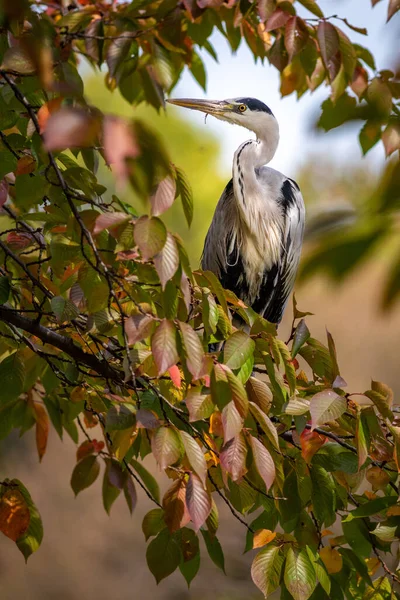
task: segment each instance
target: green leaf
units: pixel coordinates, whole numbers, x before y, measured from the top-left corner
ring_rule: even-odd
[[[318,17],[323,18],[324,16],[323,12],[322,11],[315,0],[298,0],[300,4],[301,4],[313,14],[317,16]]]
[[[369,531],[363,519],[354,519],[350,521],[342,521],[342,529],[347,542],[357,555],[358,556],[363,559],[369,558],[372,550],[371,540]]]
[[[250,402],[249,405],[250,411],[252,415],[265,434],[275,449],[279,451],[279,440],[277,430],[273,423],[265,413],[254,403]]]
[[[206,71],[203,62],[200,57],[197,53],[193,51],[191,61],[190,70],[192,74],[195,79],[204,90],[206,90],[206,78],[207,80]]]
[[[368,567],[366,563],[363,559],[360,559],[354,551],[348,548],[341,547],[339,551],[343,558],[351,567],[351,568],[355,567],[358,575],[362,577],[367,584],[372,586],[372,582],[368,572]]]
[[[335,511],[336,507],[336,495],[334,482],[331,474],[321,467],[313,464],[310,472],[312,484],[312,491],[313,505],[315,516],[320,523],[328,527],[334,523],[336,519],[336,515]]]
[[[384,542],[391,542],[397,539],[396,533],[397,525],[393,526],[384,525],[384,524],[379,523],[375,529],[370,532]]]
[[[224,556],[222,548],[218,539],[215,535],[211,536],[209,532],[205,530],[201,529],[201,533],[203,537],[209,556],[216,566],[222,570],[225,574],[225,567]]]
[[[358,463],[359,469],[363,466],[366,461],[368,457],[368,437],[367,439],[368,429],[367,424],[364,420],[362,410],[359,410],[357,414],[356,429],[356,434],[355,436],[358,454]]]
[[[334,104],[330,98],[326,100],[321,104],[322,112],[319,120],[317,124],[318,127],[328,131],[341,125],[347,121],[353,119],[355,115],[357,102],[355,98],[349,96],[346,92],[339,97]]]
[[[361,505],[349,513],[343,521],[345,522],[350,521],[355,518],[361,518],[377,514],[396,504],[398,500],[398,498],[394,496],[387,496],[376,498]]]
[[[180,440],[175,430],[169,427],[160,427],[154,434],[152,440],[152,448],[154,456],[161,469],[163,469],[175,463],[180,457],[182,452],[182,448]]]
[[[201,376],[203,369],[204,351],[199,336],[189,324],[180,321],[179,326],[181,331],[185,349],[187,366],[190,372],[195,380]]]
[[[149,511],[144,517],[142,524],[142,530],[145,536],[146,541],[151,537],[156,535],[166,527],[164,516],[164,510],[161,508],[156,508]]]
[[[197,574],[200,566],[200,552],[198,551],[192,559],[185,562],[181,562],[179,566],[180,571],[185,579],[189,588],[192,581]]]
[[[102,491],[103,505],[107,513],[110,514],[110,510],[113,504],[120,494],[123,487],[126,476],[119,465],[118,461],[114,460],[106,459],[106,467],[103,479]]]
[[[50,300],[51,307],[58,321],[61,322],[70,321],[76,318],[79,314],[79,310],[73,302],[60,296],[55,296]]]
[[[366,155],[369,150],[376,145],[381,138],[382,126],[380,121],[371,120],[367,120],[360,132],[359,137],[360,144],[364,155]]]
[[[316,576],[314,568],[306,550],[302,550],[296,554],[292,548],[290,547],[287,554],[285,568],[284,578],[285,584],[288,590],[292,595],[295,600],[308,600],[316,586]]]
[[[11,289],[9,278],[6,276],[1,276],[0,279],[0,304],[5,304],[8,300]]]
[[[210,395],[206,394],[202,394],[198,388],[192,387],[189,391],[185,399],[186,406],[189,412],[189,422],[197,421],[209,418],[214,410],[214,404],[212,400]]]
[[[151,258],[162,250],[165,244],[167,237],[167,231],[163,222],[156,217],[151,217],[143,216],[136,221],[134,228],[134,239],[140,250],[144,259],[147,260]]]
[[[175,167],[176,180],[177,190],[177,194],[180,196],[184,213],[189,228],[193,219],[193,195],[190,183],[185,174],[179,167]]]
[[[155,539],[151,541],[147,549],[146,558],[149,569],[155,578],[157,583],[157,584],[176,570],[180,562],[180,550],[174,536],[169,533],[168,529],[165,529],[159,533]]]
[[[251,567],[251,576],[254,583],[266,597],[277,589],[279,585],[284,558],[283,554],[280,548],[275,546],[268,546],[256,554]]]
[[[27,489],[20,480],[16,479],[11,480],[5,479],[5,482],[8,486],[1,486],[0,495],[1,497],[7,490],[11,489],[9,486],[16,486],[19,492],[22,496],[26,506],[29,511],[29,524],[26,530],[15,542],[27,562],[30,555],[38,549],[42,541],[43,535],[43,527],[40,514]]]
[[[364,392],[364,395],[371,399],[375,405],[381,415],[391,421],[393,420],[393,414],[391,410],[392,405],[393,401],[393,392],[390,387],[385,384],[375,381],[371,381],[371,390]]]
[[[0,390],[0,404],[7,404],[18,397],[23,392],[25,376],[25,366],[19,353],[15,352],[1,361],[0,366],[0,379],[1,383]]]
[[[347,410],[347,402],[345,397],[339,395],[331,389],[326,389],[314,395],[310,401],[310,410],[312,421],[312,430],[330,421],[334,421],[342,415]]]
[[[232,369],[240,369],[245,362],[250,358],[254,351],[255,347],[254,341],[243,331],[236,331],[229,337],[224,346],[224,363]]]
[[[132,411],[128,406],[122,404],[115,406],[111,406],[106,415],[106,431],[108,432],[117,430],[118,431],[131,428],[135,425],[136,421],[135,415]]]
[[[292,357],[295,357],[300,349],[310,337],[310,333],[304,319],[301,319],[296,328],[293,340],[292,351]]]
[[[143,483],[154,499],[158,502],[160,502],[160,491],[159,484],[153,476],[141,463],[134,459],[129,462],[142,480]]]
[[[203,453],[202,449],[193,437],[189,434],[181,430],[179,433],[188,459],[191,466],[202,482],[204,487],[206,487],[207,473],[207,465],[205,457]]]
[[[98,476],[100,471],[100,466],[96,455],[88,455],[76,464],[71,477],[71,486],[76,496],[81,491],[89,487],[94,483]]]
[[[36,204],[41,204],[44,196],[49,192],[50,185],[45,178],[38,175],[32,178],[29,174],[23,174],[16,177],[15,190],[15,202],[18,207],[27,210]]]
[[[179,358],[176,342],[177,332],[175,326],[171,321],[164,319],[157,329],[152,338],[151,346],[153,355],[158,371],[158,375],[163,375],[167,370],[178,362]]]

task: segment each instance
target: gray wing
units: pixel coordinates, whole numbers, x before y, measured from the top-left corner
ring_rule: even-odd
[[[264,310],[264,317],[274,323],[279,323],[294,285],[300,259],[304,232],[305,218],[305,211],[304,202],[298,185],[292,179],[287,179],[282,183],[280,201],[284,214],[284,229],[282,233],[282,250],[279,264],[274,265],[270,270],[265,273],[263,285],[259,295],[259,302],[267,300]],[[258,310],[262,312],[261,305]]]

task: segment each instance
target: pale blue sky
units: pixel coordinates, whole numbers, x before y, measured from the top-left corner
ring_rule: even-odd
[[[343,128],[328,133],[315,133],[312,126],[322,101],[329,96],[329,90],[325,85],[311,95],[307,93],[298,101],[294,95],[281,99],[279,91],[279,72],[267,62],[255,64],[251,54],[243,41],[236,55],[232,55],[226,40],[218,33],[214,34],[211,40],[218,53],[219,65],[207,53],[201,52],[207,71],[207,90],[205,94],[188,71],[184,73],[180,83],[173,93],[173,97],[186,97],[219,99],[244,96],[252,96],[264,101],[270,106],[280,124],[281,143],[271,165],[289,175],[293,175],[310,153],[331,155],[338,163],[361,160],[361,153],[356,134],[361,125]],[[393,17],[390,23],[386,25],[387,0],[383,0],[372,9],[370,0],[322,0],[318,2],[326,15],[336,14],[347,18],[351,24],[368,28],[368,37],[352,32],[341,21],[335,21],[353,41],[368,47],[375,56],[377,69],[392,67],[395,59],[393,52],[395,35],[399,30],[400,13]],[[224,172],[230,169],[233,152],[249,134],[244,130],[209,117],[205,126],[212,130],[222,142],[221,167]],[[369,152],[367,160],[372,167],[379,166],[384,159],[382,143]],[[199,125],[204,124],[204,114],[178,109],[186,113],[186,117]],[[300,16],[313,17],[310,13],[300,7]],[[392,55],[389,54],[389,41],[392,41]]]

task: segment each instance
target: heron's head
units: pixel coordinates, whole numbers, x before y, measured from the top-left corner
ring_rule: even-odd
[[[268,106],[257,99],[245,97],[223,100],[183,99],[170,99],[166,101],[169,103],[191,109],[200,111],[225,121],[242,126],[256,133],[258,137],[272,130],[277,132],[278,128],[277,122],[272,112]]]

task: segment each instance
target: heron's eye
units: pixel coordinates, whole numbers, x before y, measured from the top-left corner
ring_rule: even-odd
[[[247,110],[247,106],[245,104],[241,104],[241,106],[240,104],[238,108],[239,110],[239,111],[243,113],[244,112]]]

